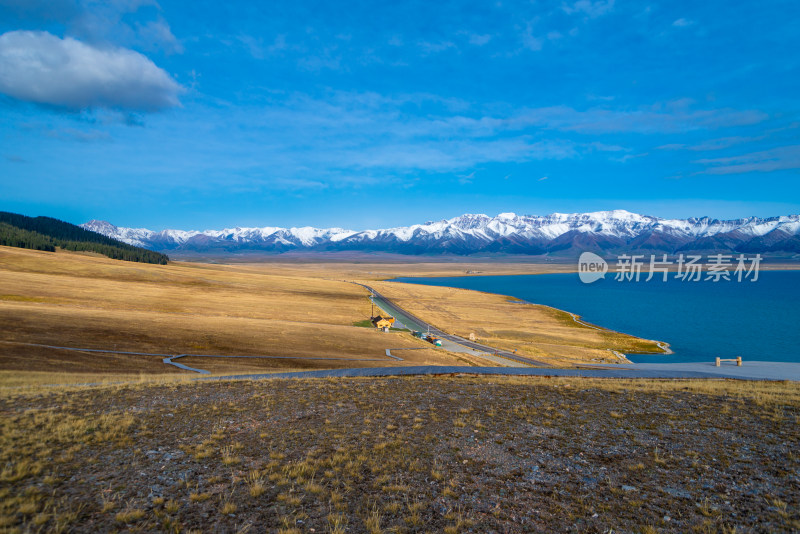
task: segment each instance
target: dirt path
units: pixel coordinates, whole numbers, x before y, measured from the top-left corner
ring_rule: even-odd
[[[152,356],[161,357],[163,363],[177,367],[181,369],[202,374],[211,374],[206,370],[192,367],[173,361],[185,357],[216,358],[224,359],[228,358],[245,359],[294,359],[336,361],[353,361],[364,362],[387,361],[383,358],[370,358],[324,357],[313,357],[299,358],[295,356],[267,356],[233,355],[185,354],[172,355],[157,353],[150,353],[101,349],[95,349],[17,342],[10,342],[15,344],[70,351],[140,356]],[[386,350],[386,356],[396,361],[405,361],[398,356],[391,354],[391,350],[422,350],[414,348],[392,348]]]

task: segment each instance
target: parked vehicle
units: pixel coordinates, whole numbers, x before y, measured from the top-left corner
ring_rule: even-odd
[[[429,333],[418,331],[413,331],[412,334],[413,336],[426,341],[434,345],[434,346],[441,347],[442,343],[440,339],[435,337]]]
[[[440,339],[428,334],[424,339],[429,342],[435,346],[440,347],[442,346],[442,342]]]

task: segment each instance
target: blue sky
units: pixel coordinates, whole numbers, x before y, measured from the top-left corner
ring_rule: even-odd
[[[472,213],[517,212],[527,214],[623,209],[665,217],[709,216],[722,218],[800,213],[800,4],[794,1],[646,3],[617,0],[533,2],[309,2],[152,2],[145,0],[0,0],[0,209],[59,217],[77,224],[96,217],[122,226],[195,229],[241,226],[338,226],[357,229],[403,225]]]

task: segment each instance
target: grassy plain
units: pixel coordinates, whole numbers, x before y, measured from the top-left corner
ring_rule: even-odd
[[[282,532],[386,533],[443,532],[796,532],[800,529],[799,455],[800,389],[793,383],[722,381],[670,381],[465,376],[369,379],[183,382],[177,377],[161,377],[160,382],[90,387],[33,388],[0,391],[0,528],[7,532]]]
[[[433,349],[428,344],[398,332],[384,333],[352,325],[370,316],[370,304],[365,289],[346,282],[299,276],[266,266],[260,272],[231,266],[179,263],[162,266],[116,261],[94,256],[61,252],[55,253],[0,247],[0,368],[7,370],[31,370],[65,372],[168,373],[181,371],[161,363],[161,357],[72,352],[36,346],[31,344],[164,354],[200,354],[276,356],[289,359],[226,360],[230,372],[292,368],[426,364],[447,364],[460,361],[447,352]],[[404,354],[404,363],[385,358],[385,348],[421,348]],[[310,358],[352,358],[354,362],[314,360]]]
[[[192,354],[268,356],[274,358],[213,360],[209,358],[185,358],[181,362],[217,373],[301,369],[397,365],[486,364],[484,360],[446,352],[401,332],[380,333],[360,326],[371,314],[367,291],[349,280],[376,280],[394,276],[479,273],[518,274],[568,268],[541,264],[497,263],[445,264],[441,263],[365,264],[280,262],[225,265],[175,262],[165,266],[116,261],[90,254],[55,253],[0,247],[0,368],[7,370],[118,373],[184,373],[179,369],[161,363],[162,356],[124,355],[55,349],[51,346],[173,355]],[[384,283],[381,290],[417,314],[444,329],[459,333],[474,331],[481,337],[553,362],[568,363],[614,359],[609,349],[624,349],[638,343],[632,338],[598,333],[582,327],[547,308],[506,304],[502,297],[473,292]],[[401,353],[402,363],[385,357],[385,349],[419,348]],[[433,305],[432,294],[446,298]]]
[[[304,262],[268,261],[253,263],[236,263],[237,267],[250,270],[261,271],[267,266],[278,268],[283,272],[301,276],[334,279],[385,280],[400,277],[431,277],[541,274],[571,272],[575,271],[575,266],[570,263],[555,263],[551,262],[529,263],[501,261],[439,262],[421,260],[412,262],[401,258],[393,262],[379,262],[369,259],[358,262],[330,262],[322,260]]]

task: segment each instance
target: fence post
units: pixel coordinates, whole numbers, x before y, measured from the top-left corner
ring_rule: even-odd
[[[742,358],[743,357],[739,356],[736,358],[737,366],[742,366]]]
[[[717,367],[720,367],[721,365],[721,361],[720,357],[716,357],[716,362],[715,362]]]

